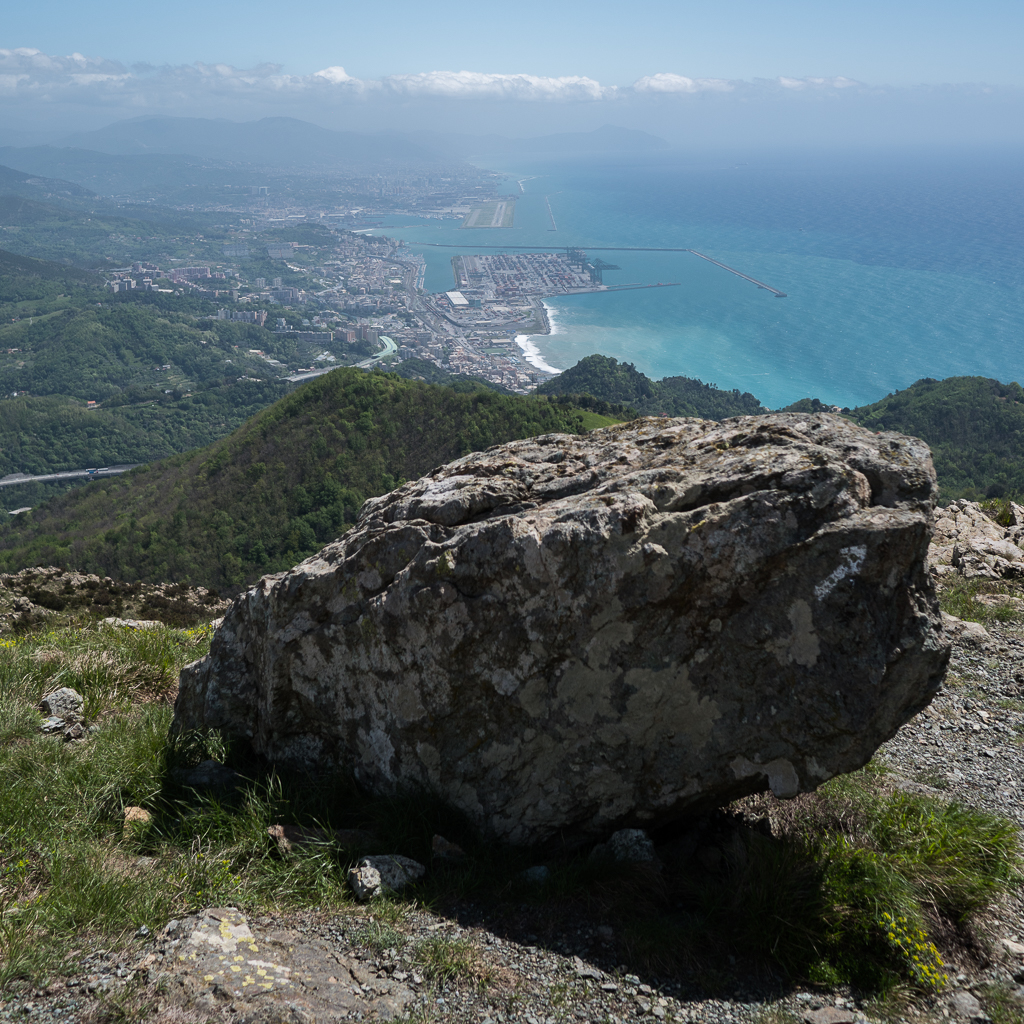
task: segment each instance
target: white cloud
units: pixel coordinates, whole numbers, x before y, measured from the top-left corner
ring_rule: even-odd
[[[604,87],[593,79],[578,76],[553,78],[522,74],[435,71],[423,73],[387,76],[374,84],[388,91],[402,95],[532,101],[592,101],[608,98],[616,92],[614,87]]]
[[[348,74],[340,64],[305,75],[284,74],[280,66],[270,64],[243,70],[227,64],[200,64],[155,67],[146,65],[127,66],[102,58],[89,58],[77,53],[67,56],[51,56],[32,48],[0,49],[0,90],[29,98],[44,93],[51,100],[102,102],[107,95],[120,101],[128,91],[158,107],[170,99],[183,99],[186,93],[249,96],[253,98],[298,97],[311,93],[346,98],[369,96],[468,98],[533,102],[558,101],[597,101],[615,96],[617,89],[582,76],[552,77],[460,71],[438,71],[391,75],[377,80],[361,80]]]
[[[735,87],[733,83],[723,79],[695,79],[672,73],[659,73],[643,77],[633,83],[632,90],[639,93],[696,93],[705,91],[724,92],[732,91]]]
[[[438,70],[362,80],[352,76],[339,64],[305,75],[290,75],[273,63],[242,70],[226,63],[127,67],[116,61],[74,53],[68,56],[48,55],[34,48],[0,49],[0,93],[6,97],[45,98],[49,102],[67,101],[89,103],[124,102],[128,96],[133,104],[161,108],[210,95],[269,101],[315,97],[325,101],[376,97],[492,100],[531,103],[590,103],[643,96],[741,92],[755,90],[793,91],[849,88],[860,84],[846,78],[781,78],[753,83],[712,78],[693,78],[673,72],[661,72],[642,77],[627,87],[608,86],[586,76],[545,77],[539,75]]]
[[[314,73],[312,77],[323,79],[331,84],[358,83],[359,80],[348,75],[343,66],[333,66],[321,70]]]
[[[863,86],[858,81],[840,76],[829,78],[823,78],[811,77],[799,79],[780,77],[776,80],[781,87],[791,90],[818,89],[845,89]]]

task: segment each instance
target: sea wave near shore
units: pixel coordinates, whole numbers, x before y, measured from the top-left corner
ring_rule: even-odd
[[[537,369],[549,374],[559,374],[563,371],[552,366],[546,361],[534,339],[536,335],[517,335],[515,339],[517,345],[523,352],[525,360]],[[553,335],[560,332],[556,322],[553,309],[548,303],[544,302],[543,306],[545,319],[547,328],[544,334]]]
[[[547,363],[531,335],[517,335],[515,341],[522,351],[527,362],[539,370],[552,374],[560,374],[563,370],[553,367]]]

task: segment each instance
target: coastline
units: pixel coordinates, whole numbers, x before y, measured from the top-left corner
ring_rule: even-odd
[[[521,350],[526,361],[537,369],[545,373],[556,375],[560,374],[563,370],[551,366],[545,359],[533,339],[537,335],[552,335],[560,332],[555,320],[552,308],[542,299],[539,303],[535,303],[537,318],[543,324],[542,329],[531,334],[520,334],[515,336],[515,343]]]

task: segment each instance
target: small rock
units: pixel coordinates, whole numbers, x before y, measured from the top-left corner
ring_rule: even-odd
[[[382,880],[379,872],[373,865],[366,863],[361,863],[347,872],[347,880],[357,899],[361,902],[367,902],[382,891]]]
[[[135,935],[139,938],[146,938],[151,934],[150,930],[147,926],[143,925],[137,929]]]
[[[126,619],[114,617],[103,618],[103,624],[115,627],[128,628],[140,630],[162,627],[163,623],[157,620]]]
[[[126,835],[150,822],[151,818],[151,813],[140,807],[134,806],[124,807],[124,819],[123,832]]]
[[[464,861],[467,857],[463,849],[455,843],[450,841],[440,835],[436,834],[432,837],[432,849],[433,855],[439,859],[454,862]]]
[[[991,639],[990,635],[981,623],[965,621],[942,612],[944,630],[953,637],[962,641],[971,642],[982,642]]]
[[[52,716],[44,719],[40,726],[40,730],[46,734],[50,734],[62,731],[66,726],[65,719],[56,716]]]
[[[63,731],[63,737],[66,742],[79,741],[85,738],[86,731],[81,722],[75,722]]]
[[[573,956],[574,971],[577,978],[593,980],[599,982],[603,980],[604,976],[602,972],[591,965],[586,964],[579,956]]]
[[[804,1011],[804,1019],[810,1024],[855,1024],[856,1018],[855,1011],[833,1006],[826,1006],[819,1009]]]
[[[63,719],[68,722],[77,722],[83,718],[84,698],[80,693],[69,687],[62,687],[43,697],[41,703],[41,708],[46,715]]]
[[[971,1019],[983,1016],[983,1011],[980,1003],[976,997],[967,991],[958,991],[949,998],[949,1008],[954,1015],[963,1018]]]
[[[550,879],[550,870],[547,866],[541,865],[536,865],[525,870],[521,873],[521,877],[528,882],[535,884],[544,884]]]
[[[409,884],[421,878],[426,872],[425,866],[410,858],[399,855],[383,855],[363,858],[354,868],[349,870],[347,878],[357,898],[361,901],[366,901],[383,891],[399,892]]]
[[[1009,954],[1019,956],[1024,956],[1024,944],[1005,938],[1000,941],[1004,948]]]
[[[657,860],[653,843],[646,832],[640,829],[623,829],[615,832],[609,839],[607,845],[608,854],[615,860],[625,862],[656,862]]]

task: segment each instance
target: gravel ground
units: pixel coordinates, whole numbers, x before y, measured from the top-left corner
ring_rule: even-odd
[[[168,1024],[232,1021],[238,1024],[311,1024],[392,1017],[482,1024],[677,1020],[732,1024],[736,1022],[839,1024],[868,1021],[986,1020],[984,986],[995,981],[1011,990],[1024,967],[1024,901],[1009,897],[981,921],[982,947],[951,970],[958,972],[951,990],[936,1002],[884,1007],[858,1001],[845,989],[765,993],[752,981],[717,999],[702,998],[691,979],[642,978],[618,962],[617,936],[610,926],[559,917],[559,931],[540,940],[529,932],[529,915],[519,927],[497,927],[481,909],[466,904],[444,917],[415,911],[393,924],[405,937],[404,947],[382,951],[368,940],[367,910],[250,918],[253,942],[267,959],[290,984],[274,994],[241,998],[196,979],[199,967],[181,961],[174,928],[154,936],[138,936],[127,949],[90,951],[80,962],[78,973],[43,990],[0,1005],[0,1019],[28,1019],[44,1022],[144,1020]],[[892,785],[948,797],[1009,816],[1024,826],[1024,757],[1024,625],[991,625],[987,633],[973,626],[955,642],[949,678],[933,703],[879,751]],[[413,950],[429,939],[453,941],[467,957],[476,980],[442,987],[429,983]]]

